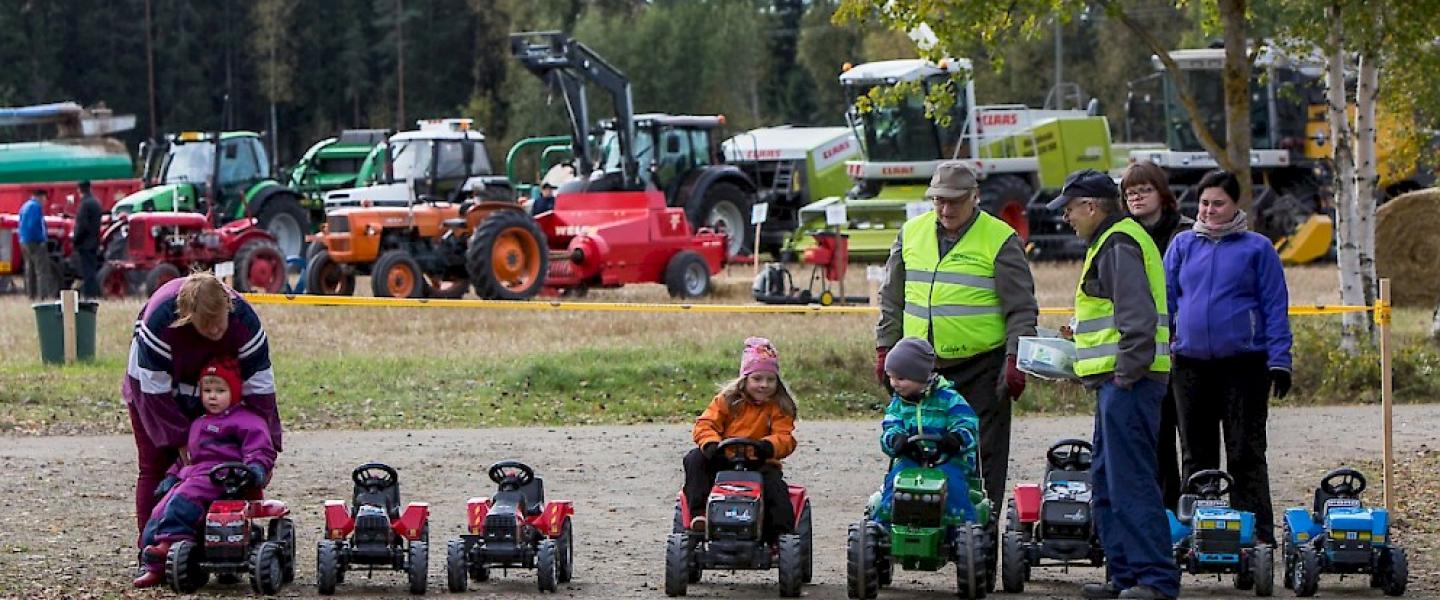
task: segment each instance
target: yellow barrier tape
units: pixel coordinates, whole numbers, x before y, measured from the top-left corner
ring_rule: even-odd
[[[617,303],[560,301],[556,300],[510,301],[453,299],[420,299],[274,294],[242,294],[252,304],[318,306],[337,306],[397,308],[460,308],[502,310],[615,312],[745,314],[875,314],[879,309],[872,306],[772,305],[758,304]],[[1289,316],[1331,315],[1374,311],[1377,324],[1383,318],[1388,323],[1391,308],[1383,303],[1375,307],[1340,305],[1296,305],[1289,307]],[[1041,315],[1066,316],[1073,314],[1073,309],[1062,307],[1045,307],[1040,309]]]
[[[1392,308],[1389,303],[1382,300],[1377,299],[1373,317],[1375,324],[1380,327],[1385,327],[1389,325],[1391,320]]]

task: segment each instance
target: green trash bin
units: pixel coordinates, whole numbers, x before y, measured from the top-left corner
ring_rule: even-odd
[[[62,306],[60,301],[53,301],[33,304],[40,344],[42,362],[48,364],[64,364],[64,340]],[[76,334],[76,352],[78,360],[93,361],[95,356],[96,337],[95,333],[98,301],[79,301],[75,320]]]

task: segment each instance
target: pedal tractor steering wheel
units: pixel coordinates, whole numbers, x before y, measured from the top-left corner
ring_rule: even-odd
[[[359,487],[369,490],[380,490],[394,486],[398,479],[398,474],[394,468],[382,463],[366,463],[356,468],[352,473],[352,480]]]
[[[1344,498],[1356,498],[1367,488],[1367,481],[1361,473],[1351,468],[1340,468],[1330,472],[1322,479],[1321,488],[1325,493],[1333,497]]]
[[[496,483],[501,491],[513,491],[524,487],[534,480],[535,476],[534,470],[526,464],[513,460],[506,460],[492,464],[488,470],[488,474],[491,480]]]
[[[748,438],[728,438],[719,443],[715,452],[731,464],[733,470],[757,470],[766,462],[759,458],[760,444],[759,440]]]
[[[1046,453],[1047,462],[1053,469],[1065,471],[1084,471],[1089,469],[1093,459],[1093,447],[1090,442],[1078,439],[1064,439],[1057,442],[1048,449]]]
[[[254,475],[244,463],[231,461],[219,464],[211,468],[208,474],[212,482],[223,488],[225,497],[237,497],[245,489],[259,483],[254,480]]]
[[[908,436],[904,454],[909,458],[926,467],[934,467],[948,462],[954,458],[954,453],[941,451],[939,446],[944,436],[930,433]]]
[[[1225,496],[1229,493],[1234,483],[1233,477],[1225,471],[1216,469],[1208,469],[1194,473],[1187,479],[1186,488],[1188,492],[1197,494],[1204,498],[1215,499]]]

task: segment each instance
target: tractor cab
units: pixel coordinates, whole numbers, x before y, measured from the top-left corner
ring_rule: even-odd
[[[379,206],[384,207],[406,207],[420,201],[443,201],[457,203],[472,195],[494,200],[514,200],[512,188],[505,178],[494,174],[485,145],[485,135],[467,118],[417,120],[418,129],[399,133],[372,149],[360,167],[356,179],[358,187],[339,189],[326,193],[324,202],[326,213],[339,208]]]
[[[886,163],[932,161],[938,157],[953,158],[972,158],[974,153],[965,143],[968,108],[974,96],[958,83],[970,70],[969,62],[957,60],[934,65],[917,61],[887,61],[861,65],[845,72],[840,78],[848,106],[847,119],[862,135],[866,161]],[[889,106],[869,102],[868,93],[877,88],[887,88],[906,81],[918,86],[915,93],[907,94]],[[927,94],[938,89],[951,89],[955,102],[944,114],[944,119],[928,117],[925,102]]]
[[[269,159],[258,133],[242,131],[220,133],[218,137],[220,156],[216,157],[217,137],[215,133],[188,131],[167,136],[163,142],[142,144],[141,152],[144,157],[143,176],[147,189],[122,199],[112,210],[115,215],[156,210],[206,212],[203,206],[212,182],[217,184],[217,202],[223,222],[238,211],[234,204],[243,200],[247,190],[255,184],[270,178]]]
[[[650,113],[635,116],[635,136],[633,156],[638,163],[639,189],[658,189],[666,193],[668,205],[678,195],[682,184],[702,172],[703,168],[719,162],[715,147],[711,142],[725,122],[724,116],[697,116]],[[597,141],[599,156],[597,174],[620,173],[622,166],[616,120],[610,119],[600,122],[601,132]]]

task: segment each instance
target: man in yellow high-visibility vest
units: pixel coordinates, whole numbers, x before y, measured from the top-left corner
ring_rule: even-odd
[[[1115,183],[1108,175],[1088,169],[1071,174],[1050,209],[1064,211],[1064,219],[1089,246],[1075,293],[1075,318],[1071,326],[1076,348],[1075,372],[1087,388],[1096,391],[1098,399],[1092,442],[1094,457],[1091,469],[1093,521],[1105,551],[1108,568],[1107,582],[1084,585],[1085,598],[1177,598],[1180,578],[1171,553],[1169,527],[1157,478],[1157,442],[1162,399],[1166,396],[1169,369],[1169,323],[1163,265],[1159,251],[1142,226],[1124,213]]]
[[[1009,454],[1012,403],[1025,389],[1025,377],[1016,367],[1017,338],[1035,334],[1038,312],[1033,279],[1021,240],[1008,224],[978,209],[979,187],[975,173],[962,161],[950,161],[939,164],[925,195],[935,209],[906,221],[892,248],[880,297],[880,318],[876,329],[877,377],[885,385],[884,363],[888,350],[903,337],[925,338],[937,350],[936,374],[949,380],[979,416],[981,472],[987,497],[997,506],[1003,506]],[[991,519],[992,533],[997,520]]]

